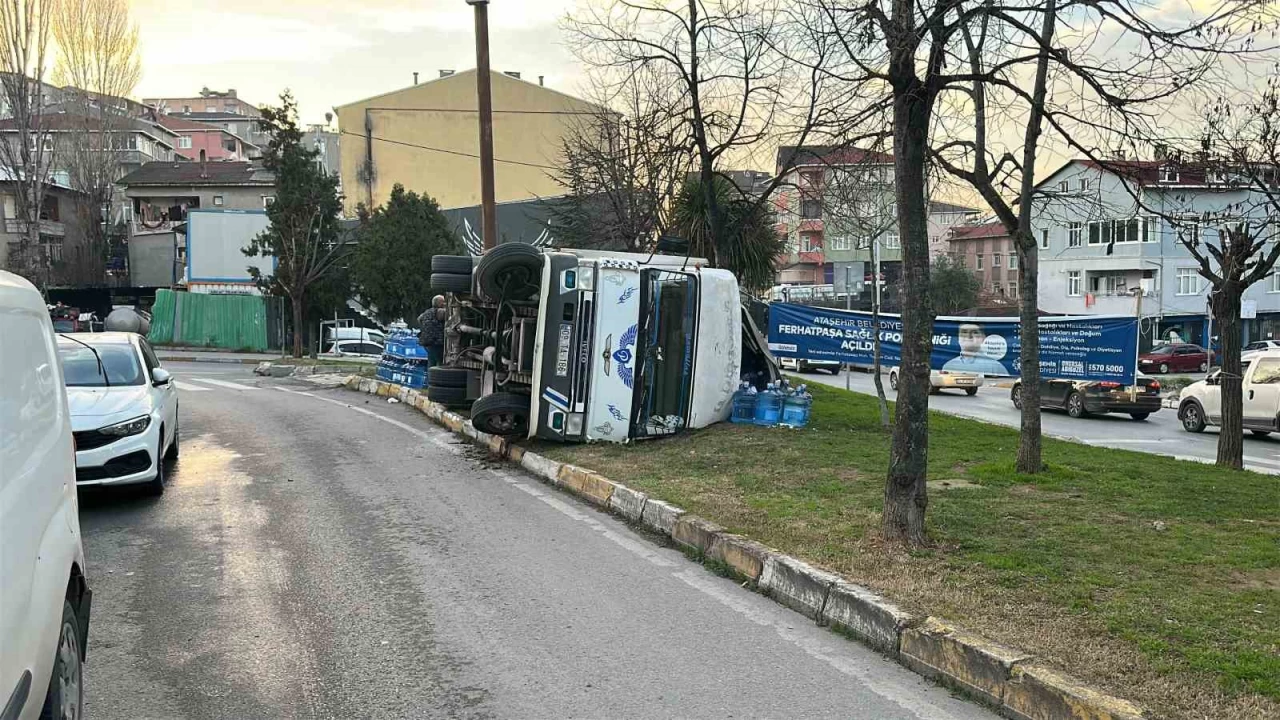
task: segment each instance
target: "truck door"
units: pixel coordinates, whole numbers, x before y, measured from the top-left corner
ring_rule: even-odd
[[[1280,414],[1280,357],[1266,357],[1257,359],[1253,364],[1252,376],[1246,374],[1244,388],[1244,424],[1247,429],[1273,431],[1280,430],[1277,419]]]

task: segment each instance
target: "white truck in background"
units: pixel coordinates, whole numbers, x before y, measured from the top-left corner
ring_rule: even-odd
[[[1266,436],[1280,431],[1280,349],[1257,351],[1242,359],[1243,426],[1245,430],[1259,436]],[[1205,379],[1194,383],[1183,390],[1180,395],[1178,416],[1186,431],[1200,433],[1209,425],[1220,426],[1222,421],[1220,370],[1215,370]]]
[[[429,370],[427,396],[435,402],[471,408],[472,424],[485,433],[576,442],[619,442],[672,434],[687,428],[703,427],[728,418],[732,397],[744,374],[775,380],[778,372],[753,323],[742,308],[737,280],[729,271],[707,268],[704,261],[679,257],[566,249],[541,249],[521,243],[506,243],[473,260],[470,256],[435,256],[431,286],[447,293],[444,365]]]

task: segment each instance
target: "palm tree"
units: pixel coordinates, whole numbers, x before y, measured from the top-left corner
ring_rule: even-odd
[[[674,199],[669,232],[689,241],[691,254],[707,258],[712,266],[729,270],[735,274],[741,287],[753,291],[763,291],[774,284],[776,258],[785,253],[785,241],[776,231],[764,202],[746,195],[727,177],[715,174],[713,184],[715,197],[724,221],[723,237],[713,238],[705,194],[699,177],[691,177],[685,181]]]

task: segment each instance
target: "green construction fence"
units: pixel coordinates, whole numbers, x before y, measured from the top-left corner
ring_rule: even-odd
[[[266,303],[263,297],[244,295],[219,295],[182,292],[159,289],[152,310],[152,320],[148,339],[154,344],[214,348],[262,352],[268,350],[268,327]]]

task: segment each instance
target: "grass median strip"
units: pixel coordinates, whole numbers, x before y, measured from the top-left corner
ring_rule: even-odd
[[[816,386],[811,427],[804,430],[767,429],[724,424],[671,439],[628,445],[567,446],[543,444],[534,449],[553,459],[587,467],[743,535],[845,575],[917,613],[935,615],[1029,652],[1117,695],[1138,701],[1166,717],[1280,717],[1280,478],[1046,439],[1044,474],[1024,477],[1013,471],[1018,431],[940,414],[931,417],[929,528],[935,547],[909,552],[879,542],[879,526],[890,435],[880,428],[874,398]]]

